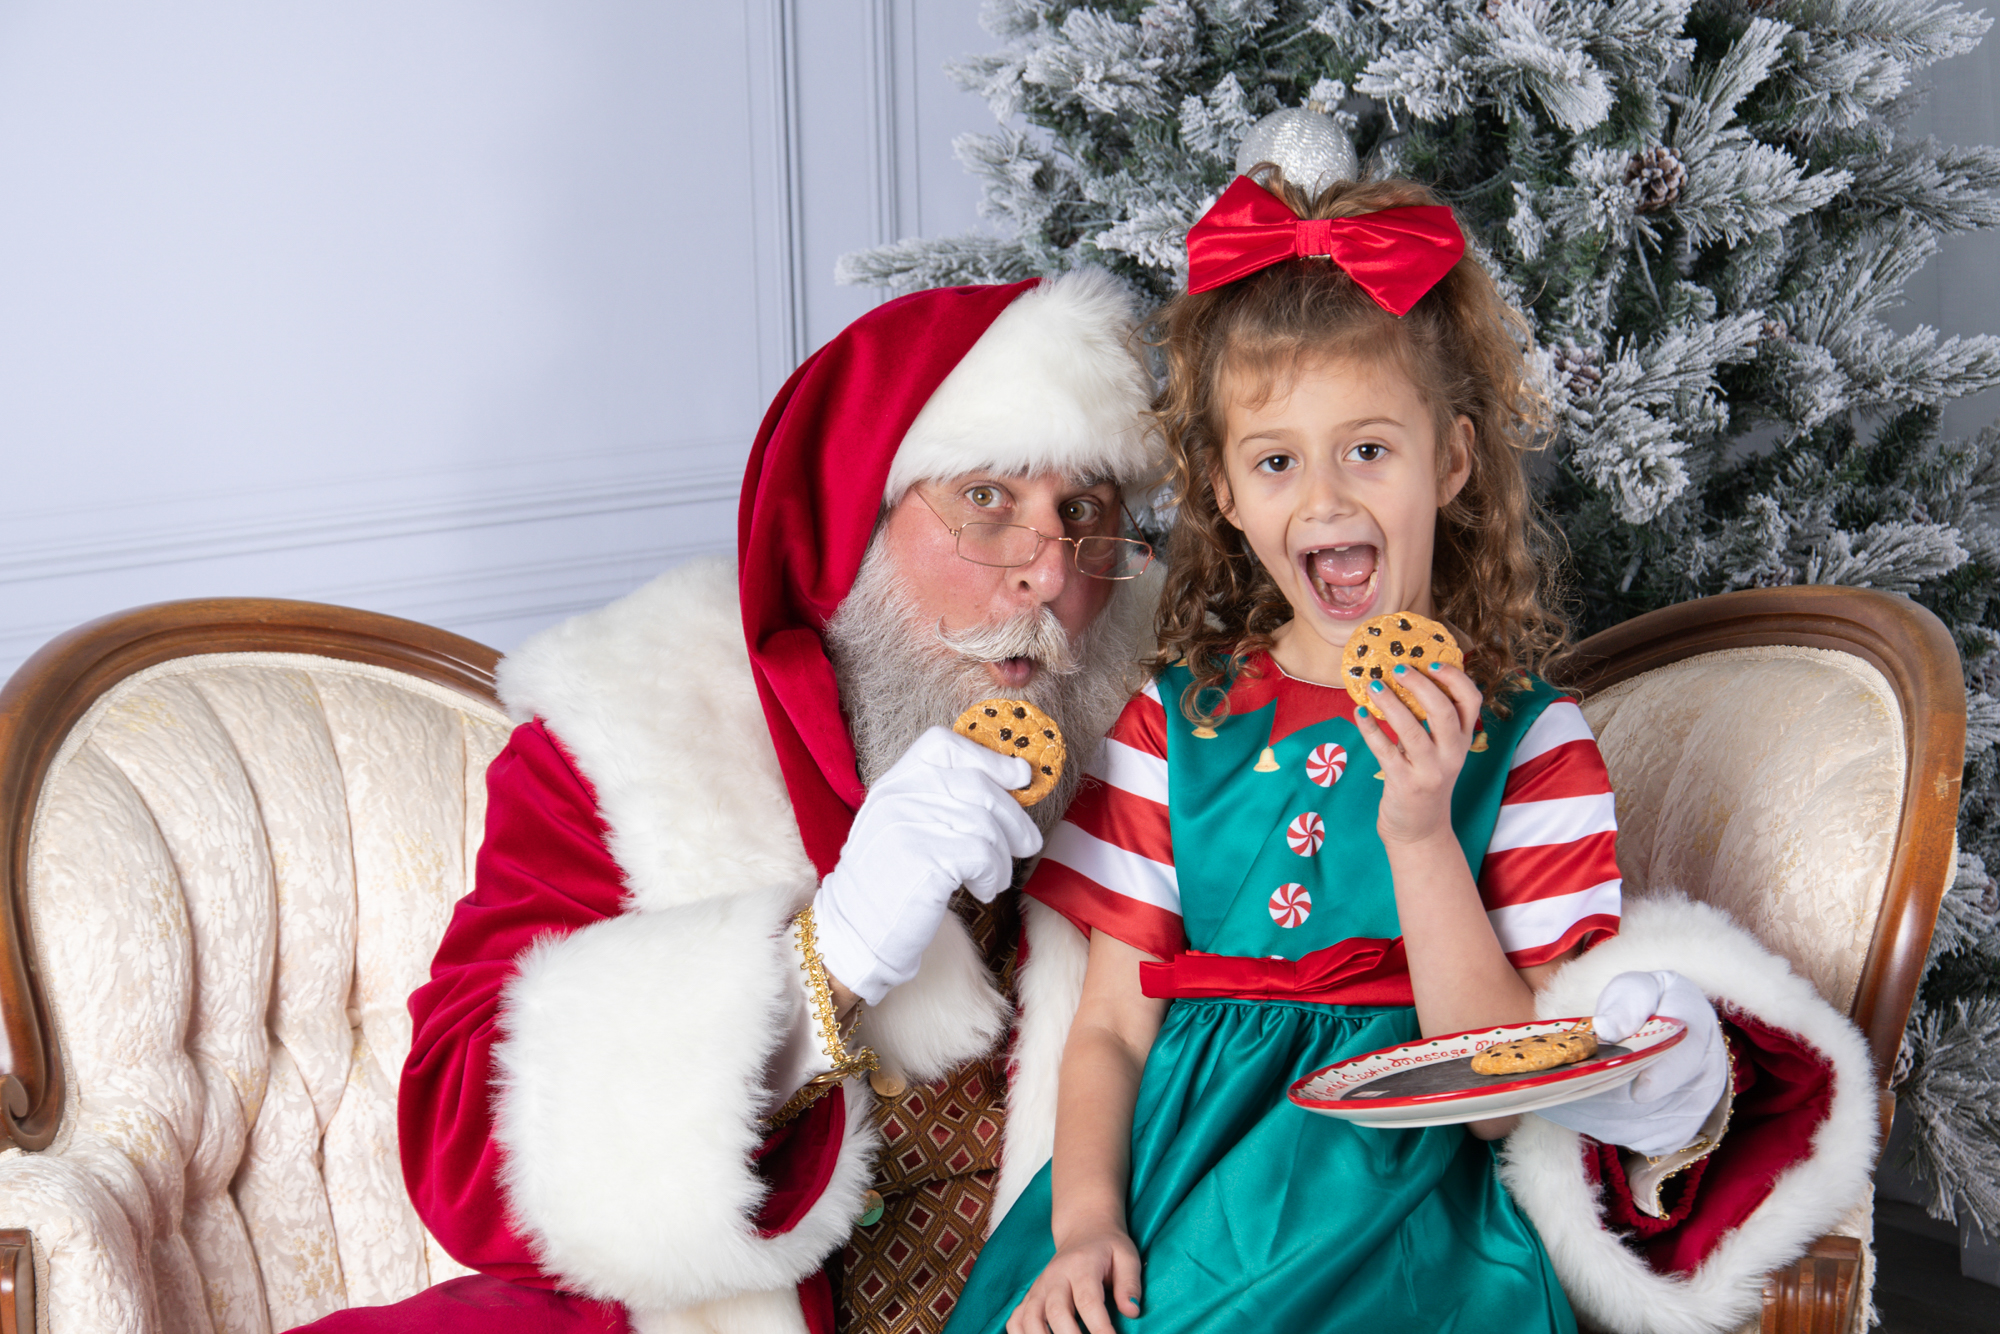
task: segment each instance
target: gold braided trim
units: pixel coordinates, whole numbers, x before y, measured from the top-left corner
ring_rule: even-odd
[[[1668,1183],[1719,1148],[1732,1120],[1735,1085],[1735,1068],[1733,1058],[1729,1062],[1724,1093],[1692,1141],[1680,1149],[1665,1155],[1641,1155],[1629,1150],[1623,1155],[1629,1184],[1637,1208],[1650,1217],[1663,1217],[1659,1199]],[[1645,1161],[1643,1167],[1638,1160],[1643,1157]]]
[[[794,920],[795,943],[800,955],[800,968],[806,974],[809,1004],[821,1036],[822,1048],[834,1067],[805,1082],[779,1109],[764,1120],[772,1129],[796,1117],[844,1080],[876,1070],[880,1061],[873,1051],[865,1046],[850,1052],[837,1017],[828,974],[816,947],[816,936],[811,906],[807,906]],[[853,1017],[858,1020],[859,1005]]]

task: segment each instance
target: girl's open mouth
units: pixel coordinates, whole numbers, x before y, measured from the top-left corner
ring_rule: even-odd
[[[1307,580],[1322,607],[1333,615],[1347,617],[1363,613],[1373,600],[1379,576],[1378,550],[1370,544],[1348,544],[1309,551],[1302,554],[1301,562]]]

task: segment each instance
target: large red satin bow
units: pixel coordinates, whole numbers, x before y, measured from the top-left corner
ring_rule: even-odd
[[[1188,233],[1189,293],[1218,287],[1295,256],[1328,256],[1353,278],[1383,309],[1400,318],[1462,258],[1466,243],[1449,207],[1435,205],[1396,207],[1354,217],[1325,220],[1300,220],[1282,200],[1246,176],[1237,179]]]

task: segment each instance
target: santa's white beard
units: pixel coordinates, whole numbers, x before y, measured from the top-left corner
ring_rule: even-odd
[[[1118,581],[1104,613],[1073,643],[1047,606],[1009,622],[950,633],[924,621],[912,605],[880,540],[870,547],[854,586],[826,627],[825,640],[835,669],[863,783],[872,785],[928,727],[949,724],[972,703],[1001,695],[1030,700],[1056,720],[1065,738],[1068,760],[1054,792],[1028,812],[1045,833],[1062,816],[1103,736],[1141,680],[1138,661],[1150,646],[1151,600],[1138,581]],[[1031,657],[1039,666],[1028,685],[1007,691],[996,684],[986,664],[1012,657]]]

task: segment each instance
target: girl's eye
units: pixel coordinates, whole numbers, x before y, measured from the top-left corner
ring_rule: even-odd
[[[1378,460],[1386,454],[1386,447],[1378,443],[1369,442],[1356,445],[1349,452],[1349,456],[1357,461],[1365,463],[1371,463]]]
[[[1275,474],[1290,470],[1295,466],[1295,461],[1288,456],[1278,455],[1268,457],[1258,461],[1254,468],[1268,473]]]
[[[1061,517],[1066,526],[1084,528],[1096,527],[1104,512],[1104,508],[1100,502],[1090,497],[1079,497],[1066,502],[1061,508]]]
[[[969,503],[978,508],[984,509],[996,507],[1002,503],[1002,496],[998,487],[981,485],[969,488],[964,494]]]

